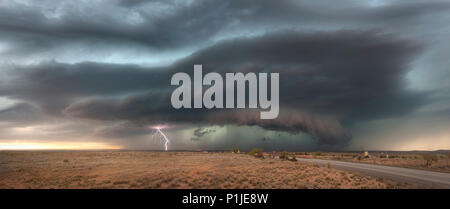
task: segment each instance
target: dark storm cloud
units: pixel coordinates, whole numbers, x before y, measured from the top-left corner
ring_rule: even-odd
[[[190,139],[193,141],[199,141],[201,137],[202,137],[211,133],[213,133],[217,130],[213,129],[212,129],[200,127],[200,128],[195,129],[193,133],[193,137]]]
[[[25,103],[19,103],[7,108],[0,110],[0,122],[3,122],[12,123],[15,125],[19,125],[30,124],[35,122],[39,119],[41,115],[39,109],[36,107],[32,105]]]
[[[20,3],[8,2],[0,3],[0,53],[2,62],[0,81],[0,97],[15,100],[16,104],[0,111],[0,121],[33,124],[47,116],[70,119],[94,119],[87,123],[101,121],[115,125],[96,129],[95,135],[110,137],[134,137],[149,134],[148,125],[161,123],[188,124],[192,127],[207,125],[233,125],[256,126],[248,129],[263,129],[295,133],[304,132],[326,145],[345,145],[352,137],[346,127],[362,122],[408,115],[437,99],[430,97],[430,92],[409,89],[406,77],[411,70],[412,62],[435,41],[444,49],[447,43],[439,43],[436,34],[447,34],[450,1],[378,1],[379,5],[357,0],[327,1],[265,1],[253,0],[231,1],[146,1],[142,0],[94,2],[50,1]],[[203,72],[280,72],[280,114],[277,119],[265,121],[259,119],[259,111],[235,110],[175,110],[170,105],[170,95],[174,87],[169,86],[171,76],[178,71],[192,74],[194,64],[203,64]],[[125,51],[135,50],[140,54],[138,49],[153,50],[154,55],[145,54],[143,62],[154,59],[158,67],[139,66]],[[165,67],[159,56],[164,53],[176,60],[178,51],[193,52]],[[119,61],[114,57],[100,64],[95,50],[118,56]],[[443,69],[437,76],[447,72],[442,57],[426,67]],[[63,54],[68,54],[68,62],[75,60],[89,60],[72,64],[60,62]],[[193,133],[196,138],[209,135],[200,127]],[[129,64],[113,64],[122,60],[129,60]],[[21,59],[28,59],[34,64],[28,65]],[[437,93],[446,94],[447,87]]]
[[[161,70],[157,69],[160,73],[154,73],[136,65],[125,65],[107,64],[86,62],[72,65],[53,62],[44,62],[37,65],[8,67],[6,71],[9,76],[0,82],[0,95],[6,95],[13,99],[26,100],[41,106],[42,109],[48,113],[59,114],[61,109],[69,105],[75,101],[90,96],[102,96],[126,94],[149,90],[158,91],[158,87],[165,88],[166,84],[165,81],[169,75]]]
[[[374,28],[385,27],[395,31],[397,25],[401,27],[406,23],[411,24],[417,24],[418,19],[427,15],[434,15],[447,12],[450,6],[450,2],[416,2],[412,1],[394,2],[390,5],[373,7],[354,1],[343,1],[342,5],[354,4],[352,8],[336,6],[336,9],[328,6],[335,1],[308,2],[304,1],[259,1],[255,0],[237,1],[193,1],[192,3],[171,1],[136,1],[120,1],[116,2],[80,4],[76,6],[58,1],[50,1],[40,7],[27,6],[13,3],[0,7],[0,38],[14,43],[15,47],[7,53],[23,55],[32,52],[40,52],[76,43],[88,47],[95,45],[102,48],[101,43],[108,45],[135,44],[158,49],[168,49],[188,47],[210,43],[217,36],[238,32],[242,29],[261,29],[267,31],[277,27],[296,28],[307,26],[316,27],[322,27],[325,31],[330,24],[338,26],[344,23],[352,28]],[[49,13],[57,17],[52,17]]]
[[[199,129],[194,130],[194,136],[199,137],[201,137],[205,135],[216,131],[213,129],[201,128],[197,128]]]
[[[95,130],[94,135],[97,136],[115,138],[132,138],[132,137],[144,135],[149,134],[153,131],[149,129],[149,128],[141,126],[136,126],[135,124],[124,122],[126,123],[121,123],[112,125],[110,126],[99,128]]]
[[[160,84],[167,86],[171,74],[180,71],[192,74],[192,66],[196,63],[202,63],[205,71],[230,72],[236,71],[247,72],[281,72],[280,97],[282,106],[298,108],[319,113],[336,114],[344,112],[353,112],[353,116],[367,117],[376,115],[383,117],[396,113],[403,114],[420,104],[423,98],[422,94],[404,89],[405,83],[404,77],[408,70],[408,65],[420,49],[420,45],[396,38],[389,35],[382,35],[375,32],[363,32],[347,31],[332,33],[323,33],[301,34],[288,31],[250,39],[238,39],[224,42],[215,46],[202,50],[176,63],[165,71],[160,73],[167,77],[162,76],[157,78],[166,78],[165,82],[155,83],[154,87]],[[388,111],[388,109],[395,109],[400,106],[403,111]],[[157,71],[152,71],[152,76],[158,75]],[[246,61],[242,63],[242,57],[246,57]],[[409,105],[403,103],[408,100]],[[165,75],[166,71],[171,72]]]
[[[368,32],[352,31],[310,33],[304,34],[291,31],[286,31],[267,35],[257,38],[243,38],[225,41],[200,51],[165,68],[154,68],[144,69],[130,65],[105,65],[93,63],[86,63],[71,65],[56,63],[47,63],[42,66],[35,66],[33,70],[26,70],[8,85],[20,91],[6,91],[5,96],[26,98],[21,91],[38,97],[52,91],[52,95],[60,95],[62,99],[70,101],[70,97],[96,96],[96,99],[85,99],[81,102],[72,102],[63,109],[64,114],[74,117],[104,120],[123,120],[142,125],[152,123],[186,123],[256,125],[267,129],[294,132],[307,132],[324,144],[335,144],[348,142],[351,136],[340,123],[345,120],[350,122],[404,114],[411,112],[425,101],[423,94],[406,90],[403,80],[408,70],[408,64],[421,49],[420,45],[389,35],[385,35],[372,31]],[[275,120],[259,120],[259,111],[203,110],[175,110],[170,105],[170,94],[173,87],[169,87],[170,77],[173,73],[183,71],[191,74],[194,63],[203,63],[205,71],[216,71],[220,73],[235,71],[270,72],[280,72],[280,116]],[[105,98],[101,96],[145,91],[146,89],[152,93],[141,93],[136,96],[129,96],[124,99]]]
[[[13,66],[6,71],[10,74],[11,82],[4,81],[1,88],[0,93],[5,94],[15,94],[29,96],[33,95],[33,87],[50,95],[54,95],[70,97],[96,95],[109,95],[127,93],[134,91],[142,91],[150,88],[166,86],[166,84],[162,79],[166,79],[169,74],[162,69],[155,68],[150,71],[146,68],[130,64],[108,64],[102,63],[86,62],[75,64],[65,64],[52,61],[53,62],[44,62],[37,65],[21,66]]]
[[[16,48],[8,53],[18,53],[23,54],[31,51],[47,50],[65,44],[75,43],[81,41],[88,45],[101,43],[112,44],[123,42],[130,44],[136,43],[160,49],[188,46],[205,40],[212,36],[224,26],[230,22],[228,15],[219,11],[226,2],[199,1],[191,5],[184,7],[174,4],[168,4],[174,11],[166,15],[157,16],[151,11],[135,11],[139,16],[138,20],[127,21],[123,18],[117,18],[113,12],[97,14],[102,8],[97,8],[96,13],[82,13],[72,8],[64,8],[58,18],[50,18],[41,11],[19,5],[12,7],[0,7],[0,37],[16,43]],[[118,13],[124,12],[119,6],[111,8]],[[103,5],[90,5],[95,6],[101,7]]]

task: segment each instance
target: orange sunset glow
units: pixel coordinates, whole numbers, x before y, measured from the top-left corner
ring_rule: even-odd
[[[23,141],[13,141],[9,142],[0,142],[0,150],[92,150],[115,149],[121,149],[120,146],[105,144],[107,143],[95,142],[45,142]]]

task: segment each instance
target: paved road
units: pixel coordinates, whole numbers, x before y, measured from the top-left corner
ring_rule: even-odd
[[[328,160],[317,159],[297,158],[300,161],[309,162],[321,165],[326,165],[331,164],[331,167],[345,170],[354,171],[372,176],[376,176],[389,178],[395,180],[419,184],[439,188],[443,188],[450,189],[450,173],[444,173],[412,169],[379,165],[368,164]]]

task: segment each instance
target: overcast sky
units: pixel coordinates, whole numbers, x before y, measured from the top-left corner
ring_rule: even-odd
[[[220,149],[261,147],[267,150],[423,150],[450,149],[450,1],[380,0],[267,1],[255,0],[225,1],[191,1],[183,0],[145,1],[141,0],[77,1],[52,0],[30,1],[0,0],[0,144],[33,142],[82,144],[92,142],[129,149],[164,149],[163,144],[152,139],[153,130],[148,126],[165,125],[165,131],[171,140],[168,149]],[[229,110],[174,110],[169,101],[174,87],[169,85],[171,76],[177,72],[193,73],[193,64],[203,64],[203,72],[280,72],[280,116],[274,120],[259,120],[259,111],[249,109]]]

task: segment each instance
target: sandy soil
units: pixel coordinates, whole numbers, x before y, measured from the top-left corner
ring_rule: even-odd
[[[0,188],[270,188],[418,188],[418,186],[354,173],[302,162],[294,162],[277,159],[260,159],[244,154],[219,153],[179,152],[109,152],[105,151],[81,152],[21,152],[1,151],[0,156]]]
[[[427,165],[423,154],[415,154],[406,152],[404,153],[371,153],[369,158],[364,158],[361,153],[350,153],[328,152],[320,152],[319,155],[316,151],[315,153],[309,153],[311,157],[319,159],[340,160],[350,162],[366,163],[384,165],[395,166],[409,168],[426,170],[440,172],[450,173],[450,160],[448,159],[449,155],[446,153],[435,153],[431,152],[427,155],[435,155],[435,160],[429,165]],[[358,156],[362,156],[359,159]]]

